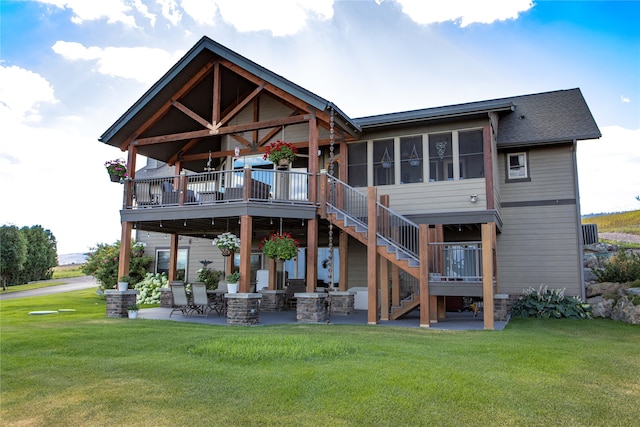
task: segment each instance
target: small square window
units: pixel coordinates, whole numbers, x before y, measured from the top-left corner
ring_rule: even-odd
[[[525,152],[521,152],[517,153],[507,153],[507,180],[514,180],[525,179],[529,178],[528,162],[527,153]]]

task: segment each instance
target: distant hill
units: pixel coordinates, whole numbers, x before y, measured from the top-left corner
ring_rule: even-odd
[[[598,228],[598,233],[625,233],[629,234],[640,235],[640,210],[633,211],[591,216],[582,216],[582,224],[596,224]]]
[[[83,264],[87,259],[87,254],[81,253],[75,253],[71,254],[62,254],[58,255],[58,262],[60,266],[64,265]]]

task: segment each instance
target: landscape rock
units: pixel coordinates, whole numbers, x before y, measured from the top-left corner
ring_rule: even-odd
[[[618,283],[606,282],[601,283],[591,283],[586,286],[586,297],[588,298],[609,293],[613,294],[618,293],[619,289],[623,287],[623,284]]]
[[[632,296],[640,296],[640,288],[630,288],[626,290],[626,294]]]
[[[597,277],[590,268],[584,268],[584,279],[585,283],[595,282],[597,281]]]
[[[622,296],[618,301],[612,311],[611,318],[614,320],[618,320],[626,323],[635,324],[640,324],[640,305],[636,306],[632,303],[628,297]]]
[[[614,299],[606,299],[601,296],[597,296],[592,298],[588,298],[587,301],[591,306],[591,313],[593,317],[598,317],[609,318],[611,317],[615,301]]]

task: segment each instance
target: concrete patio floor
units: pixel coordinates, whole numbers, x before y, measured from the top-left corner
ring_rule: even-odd
[[[180,312],[176,312],[169,318],[172,308],[151,308],[138,310],[138,319],[170,320],[175,321],[227,326],[227,321],[225,317],[219,316],[214,312],[205,317],[201,316],[184,317]],[[474,318],[472,312],[446,312],[446,319],[432,324],[429,329],[440,330],[483,330],[484,326],[481,314]],[[259,323],[253,326],[287,324],[297,324],[296,311],[279,311],[277,312],[259,312]],[[329,324],[367,325],[367,310],[357,310],[351,315],[331,315]],[[388,326],[414,328],[419,328],[419,311],[413,311],[401,319],[393,321],[380,321],[375,325],[369,326]],[[493,330],[503,330],[507,323],[495,321]]]

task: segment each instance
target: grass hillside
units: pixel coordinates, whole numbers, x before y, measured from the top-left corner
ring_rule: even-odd
[[[582,224],[597,224],[599,234],[600,233],[625,233],[629,234],[640,235],[640,210],[602,215],[590,217],[582,217]]]

